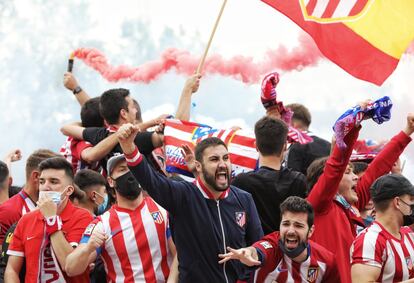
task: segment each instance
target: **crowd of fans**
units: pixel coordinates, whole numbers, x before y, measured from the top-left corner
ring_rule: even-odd
[[[399,158],[410,141],[414,130],[414,113],[408,113],[404,127],[377,152],[353,163],[353,152],[362,127],[358,122],[344,137],[345,148],[337,146],[335,139],[331,143],[310,132],[311,114],[304,105],[297,103],[286,105],[277,100],[276,88],[279,78],[275,73],[268,77],[267,91],[272,95],[261,97],[266,114],[254,124],[255,143],[259,156],[257,170],[233,176],[228,145],[219,138],[209,137],[202,140],[193,149],[184,145],[183,153],[187,167],[194,175],[193,182],[167,171],[163,148],[165,120],[169,117],[189,122],[192,95],[198,90],[201,76],[196,74],[188,78],[181,94],[175,115],[165,114],[148,121],[142,121],[140,105],[127,89],[111,89],[92,99],[80,86],[73,74],[68,72],[64,76],[64,86],[74,94],[81,107],[80,114],[81,121],[63,125],[61,131],[67,138],[58,153],[44,148],[31,153],[26,162],[26,179],[23,188],[13,186],[11,164],[22,159],[20,150],[12,150],[0,164],[0,282],[170,282],[208,283],[231,282],[344,282],[414,282],[414,192],[414,186],[404,177]],[[288,143],[288,132],[292,127],[313,139],[306,143]],[[361,102],[360,108],[367,107],[367,102]]]

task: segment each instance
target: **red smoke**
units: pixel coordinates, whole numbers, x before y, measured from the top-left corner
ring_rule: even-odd
[[[279,72],[304,69],[304,67],[316,65],[319,60],[323,57],[316,46],[310,38],[304,35],[299,37],[299,46],[289,51],[286,47],[281,46],[276,49],[267,52],[264,59],[260,62],[254,62],[253,58],[239,55],[233,57],[229,59],[225,59],[216,54],[207,57],[203,70],[203,74],[219,74],[225,76],[229,76],[247,83],[258,83],[264,75],[272,71],[279,71]],[[138,67],[133,67],[122,65],[116,67],[109,64],[103,53],[96,49],[90,48],[81,48],[74,51],[75,56],[97,71],[107,80],[111,82],[116,82],[120,80],[147,83],[158,78],[161,75],[173,69],[180,74],[191,75],[196,69],[200,59],[186,51],[169,48],[162,53],[160,59],[145,63]]]

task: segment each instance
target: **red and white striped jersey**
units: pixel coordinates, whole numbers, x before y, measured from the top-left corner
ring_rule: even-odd
[[[100,223],[103,231],[107,234],[108,238],[105,243],[100,249],[109,282],[165,282],[168,278],[170,266],[172,258],[168,248],[168,242],[170,235],[167,212],[153,200],[149,197],[145,197],[142,203],[134,210],[125,209],[115,205],[108,211],[94,220],[86,229],[82,238],[81,243],[86,243],[96,225]]]
[[[263,282],[268,283],[278,282],[279,283],[309,283],[332,282],[340,282],[339,276],[335,262],[334,255],[323,247],[309,240],[308,251],[309,257],[303,262],[299,263],[294,261],[283,253],[279,246],[278,242],[280,237],[279,232],[273,232],[254,244],[253,245],[262,256],[262,266],[255,272],[254,282],[259,283]]]
[[[73,170],[75,174],[82,169],[91,169],[97,171],[99,170],[99,162],[95,162],[92,164],[86,163],[88,162],[83,161],[81,157],[82,151],[93,146],[90,143],[82,140],[77,140],[72,137],[68,137],[65,142],[60,149],[59,152],[72,166]]]
[[[354,241],[351,250],[351,264],[364,264],[381,268],[381,275],[375,280],[379,282],[398,282],[412,278],[414,278],[414,269],[413,265],[414,259],[414,234],[406,227],[402,227],[400,231],[401,239],[397,239],[392,235],[378,222],[374,222],[372,225],[360,233]]]

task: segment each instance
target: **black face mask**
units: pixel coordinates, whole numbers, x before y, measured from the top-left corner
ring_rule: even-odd
[[[300,242],[296,248],[292,249],[288,249],[286,248],[282,239],[279,239],[279,246],[284,254],[285,254],[290,258],[295,258],[301,254],[307,247],[308,246],[307,243],[300,241]]]
[[[406,215],[401,212],[403,215],[403,226],[410,226],[408,225],[414,224],[414,204],[410,205],[408,206],[410,206],[411,212],[411,214],[407,215]],[[404,204],[408,205],[409,204],[406,204],[403,200]]]
[[[128,172],[124,174],[115,179],[115,190],[123,197],[129,200],[133,200],[137,199],[142,190],[142,189],[140,185],[135,178],[131,172]]]
[[[403,215],[403,226],[408,226],[414,224],[414,216],[412,215]]]

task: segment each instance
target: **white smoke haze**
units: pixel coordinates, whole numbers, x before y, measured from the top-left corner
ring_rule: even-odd
[[[13,165],[12,171],[16,185],[24,184],[24,161],[30,153],[39,148],[48,148],[57,151],[65,139],[58,129],[65,123],[78,120],[80,108],[72,94],[64,88],[62,82],[69,54],[78,47],[93,47],[102,51],[113,65],[127,64],[133,67],[157,58],[168,47],[186,50],[195,55],[201,55],[222,2],[217,0],[205,1],[200,0],[152,1],[137,0],[113,1],[77,1],[63,2],[39,0],[0,1],[0,102],[2,117],[0,124],[0,157],[4,156],[10,149],[19,148],[23,153],[23,160]],[[369,98],[374,100],[385,95],[390,96],[394,103],[391,121],[380,125],[365,122],[360,138],[370,138],[376,140],[389,139],[404,127],[406,114],[414,109],[414,102],[412,98],[414,62],[412,56],[405,55],[393,75],[380,87],[353,78],[331,62],[323,60],[313,67],[306,67],[301,70],[283,73],[277,90],[279,97],[285,104],[296,102],[304,103],[313,113],[312,130],[329,140],[332,133],[331,128],[337,117],[357,102]],[[283,44],[291,49],[297,47],[302,33],[296,25],[260,1],[229,1],[213,42],[210,53],[220,54],[227,59],[235,55],[251,56],[257,60],[262,60],[266,52]],[[264,113],[259,96],[260,84],[246,84],[228,77],[213,75],[203,77],[199,91],[194,96],[193,116],[195,121],[218,127],[238,125],[246,129],[252,129],[254,124]],[[186,78],[171,71],[149,84],[109,83],[102,79],[100,75],[79,61],[75,61],[74,73],[82,87],[92,96],[100,95],[106,89],[117,87],[129,88],[136,99],[140,102],[144,118],[149,119],[164,113],[174,112]],[[414,182],[413,162],[414,146],[410,144],[404,154],[406,161],[404,173]]]

